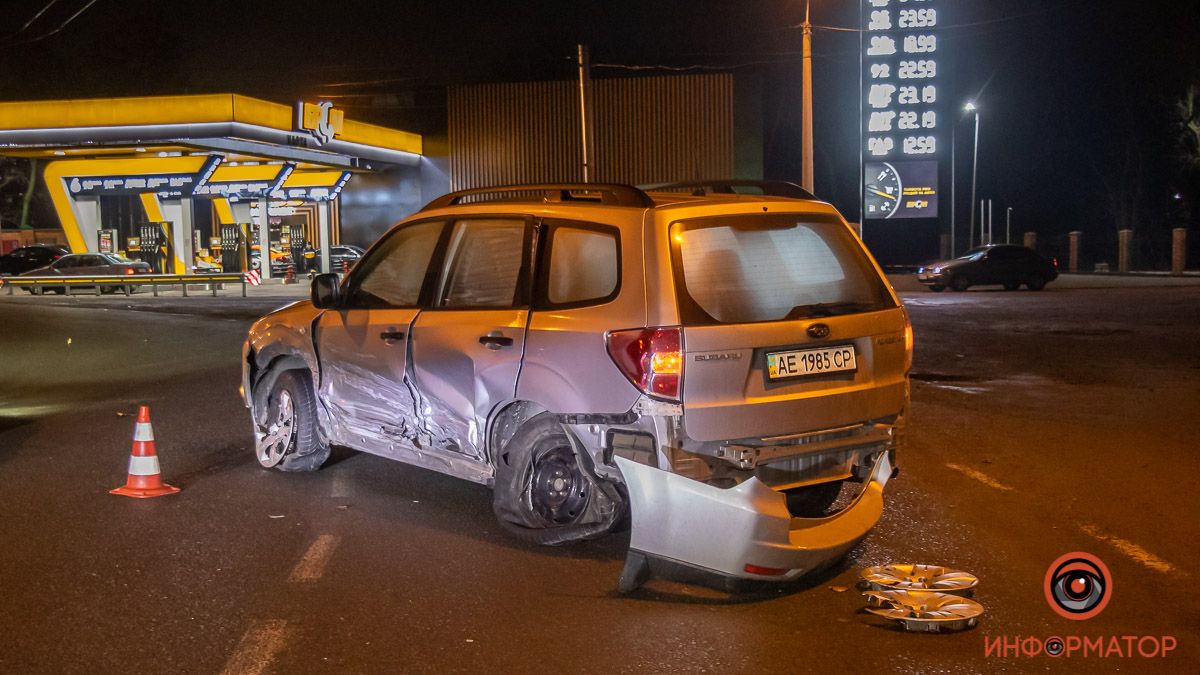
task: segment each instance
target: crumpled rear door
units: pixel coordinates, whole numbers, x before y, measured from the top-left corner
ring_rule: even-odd
[[[460,453],[471,460],[487,462],[485,434],[488,415],[498,405],[514,398],[527,328],[534,229],[532,219],[522,216],[467,217],[454,222],[446,240],[443,264],[430,307],[415,321],[412,337],[412,359],[418,396],[419,424],[431,435],[433,446]]]

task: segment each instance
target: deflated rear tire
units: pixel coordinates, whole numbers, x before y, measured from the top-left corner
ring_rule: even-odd
[[[616,486],[594,475],[587,457],[580,457],[566,429],[550,414],[542,414],[528,421],[501,450],[496,458],[496,478],[493,499],[493,510],[500,524],[506,531],[527,542],[543,545],[559,545],[599,537],[609,532],[618,524],[625,509],[623,499]]]
[[[267,399],[266,415],[258,418],[255,448],[256,457],[262,466],[287,471],[315,471],[326,461],[330,453],[330,447],[320,439],[317,424],[315,396],[308,373],[300,370],[289,370],[281,373]]]

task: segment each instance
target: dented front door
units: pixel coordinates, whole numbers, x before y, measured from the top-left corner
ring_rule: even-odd
[[[320,318],[317,329],[317,342],[321,368],[320,393],[332,420],[336,440],[351,447],[389,456],[400,456],[414,437],[413,426],[415,401],[406,377],[408,336],[419,309],[352,309],[327,311]]]
[[[432,436],[434,445],[459,454],[472,461],[487,462],[485,436],[488,415],[497,405],[514,398],[527,327],[533,227],[529,219],[522,217],[465,218],[454,222],[446,240],[444,262],[429,309],[422,312],[413,325],[411,353],[422,428]]]
[[[316,326],[315,344],[320,366],[319,396],[330,416],[333,441],[361,450],[428,465],[415,449],[420,439],[415,424],[416,417],[409,354],[412,324],[420,312],[421,294],[429,268],[445,227],[443,221],[425,221],[409,225],[394,231],[370,250],[344,285],[340,306],[323,313]]]

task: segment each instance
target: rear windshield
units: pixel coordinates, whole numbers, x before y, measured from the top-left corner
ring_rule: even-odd
[[[831,316],[874,311],[896,306],[884,283],[850,231],[835,216],[774,214],[725,216],[677,222],[671,225],[672,256],[682,318],[687,325],[754,323]]]

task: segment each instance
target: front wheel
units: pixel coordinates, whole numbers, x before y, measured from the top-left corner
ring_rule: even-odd
[[[1017,291],[1020,287],[1020,283],[1013,281],[1011,282],[1006,282],[1002,285],[1006,291]]]
[[[300,370],[289,370],[280,374],[267,398],[265,416],[255,420],[255,455],[261,466],[268,468],[278,468],[285,471],[315,471],[325,462],[331,452],[329,446],[321,441],[317,428],[316,405],[315,397],[308,374]]]
[[[544,545],[558,545],[594,538],[607,533],[616,526],[624,512],[624,501],[616,486],[594,475],[590,468],[590,458],[579,456],[566,429],[551,415],[543,414],[528,421],[504,447],[496,458],[496,478],[493,499],[493,510],[503,528],[524,541]]]
[[[970,285],[968,279],[962,276],[955,276],[950,282],[950,287],[953,291],[960,292],[966,291]]]
[[[937,292],[941,292],[945,290],[945,286],[941,285],[935,285],[937,284],[928,286],[930,291],[937,293]]]

